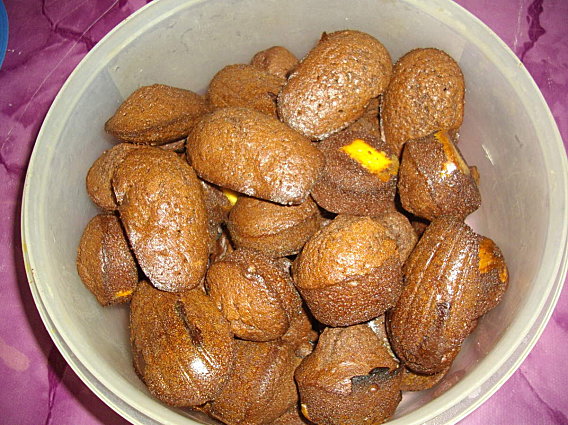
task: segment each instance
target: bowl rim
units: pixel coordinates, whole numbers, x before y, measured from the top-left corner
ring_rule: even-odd
[[[407,3],[443,21],[451,28],[455,14],[465,16],[472,25],[476,25],[485,42],[497,43],[499,47],[495,52],[487,45],[488,53],[494,60],[517,68],[529,91],[522,98],[530,94],[533,99],[524,106],[535,113],[539,119],[547,123],[549,144],[542,145],[542,153],[548,169],[548,188],[552,188],[551,179],[554,183],[556,196],[549,195],[550,206],[547,236],[544,246],[544,252],[550,254],[552,268],[546,274],[540,269],[536,277],[546,277],[547,286],[536,309],[540,313],[522,325],[510,323],[520,330],[513,338],[510,332],[504,334],[494,347],[505,346],[506,350],[498,356],[494,349],[481,360],[493,364],[480,376],[467,375],[456,385],[432,401],[401,418],[390,420],[393,425],[405,423],[437,423],[436,418],[444,419],[444,413],[452,409],[459,408],[449,423],[454,423],[463,418],[486,400],[514,373],[536,343],[552,314],[564,282],[568,265],[568,165],[560,132],[547,104],[538,87],[522,63],[502,40],[483,22],[461,6],[449,0],[432,0],[426,4],[420,0],[402,0]],[[43,283],[34,257],[33,246],[29,245],[33,199],[29,199],[30,185],[38,160],[38,145],[47,143],[44,135],[51,124],[63,98],[78,99],[78,95],[73,94],[72,87],[84,72],[81,70],[96,62],[98,56],[113,56],[106,44],[109,38],[119,38],[125,45],[147,26],[175,14],[179,9],[192,7],[207,0],[164,0],[145,5],[124,20],[114,28],[83,58],[64,83],[45,117],[29,162],[24,185],[21,212],[21,232],[24,261],[31,292],[43,322],[57,347],[67,362],[89,388],[110,407],[131,422],[160,423],[153,412],[139,403],[132,404],[116,395],[114,384],[103,376],[97,376],[91,364],[73,344],[69,336],[58,328],[44,302]],[[478,397],[472,398],[459,389],[468,385],[485,391]],[[128,34],[129,23],[137,20],[148,20],[138,31]],[[179,418],[176,409],[171,409],[171,419]],[[444,405],[448,399],[455,402],[449,409]],[[561,244],[551,242],[551,235],[555,235]],[[508,339],[519,339],[517,344],[512,344]],[[87,85],[91,80],[87,77],[84,81]]]

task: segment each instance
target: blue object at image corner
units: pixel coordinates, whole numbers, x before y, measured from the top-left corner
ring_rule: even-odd
[[[1,68],[5,55],[7,47],[8,39],[8,18],[6,10],[4,3],[0,0],[0,68]]]

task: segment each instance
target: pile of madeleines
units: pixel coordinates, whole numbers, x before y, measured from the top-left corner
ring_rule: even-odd
[[[248,64],[228,65],[214,76],[204,97],[189,90],[158,84],[138,88],[123,102],[104,127],[119,143],[102,154],[88,171],[86,183],[89,196],[103,211],[88,223],[78,248],[77,267],[82,281],[102,305],[130,302],[130,340],[135,371],[155,397],[170,405],[197,409],[227,424],[381,424],[394,414],[403,392],[431,388],[443,378],[479,318],[498,304],[508,286],[508,272],[501,252],[492,240],[473,231],[463,220],[481,205],[478,171],[467,164],[456,145],[464,108],[464,79],[458,64],[445,52],[432,48],[411,50],[393,65],[386,48],[374,37],[358,31],[346,30],[325,34],[301,61],[280,45],[257,53]]]

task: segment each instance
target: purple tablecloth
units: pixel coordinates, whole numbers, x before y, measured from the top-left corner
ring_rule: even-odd
[[[0,74],[0,306],[0,424],[21,425],[119,425],[128,423],[100,401],[80,380],[66,363],[52,342],[40,319],[32,298],[26,277],[21,253],[20,220],[21,194],[27,165],[39,128],[52,101],[69,74],[82,58],[105,34],[122,20],[146,3],[142,0],[5,0],[10,26],[8,49]],[[567,145],[568,137],[568,0],[458,0],[460,4],[477,16],[495,31],[522,60],[544,94]],[[568,369],[564,363],[568,358],[568,294],[565,290],[543,335],[524,363],[502,388],[477,410],[460,423],[464,425],[531,424],[568,424]]]

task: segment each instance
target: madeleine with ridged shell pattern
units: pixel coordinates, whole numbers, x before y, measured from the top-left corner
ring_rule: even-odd
[[[107,211],[114,211],[118,208],[116,202],[112,187],[112,177],[116,168],[129,153],[133,150],[139,148],[139,145],[128,143],[120,143],[103,152],[92,165],[87,174],[86,181],[86,186],[87,192],[91,200],[101,209]]]
[[[298,395],[296,385],[294,381],[294,372],[302,359],[296,356],[294,346],[280,340],[265,342],[256,342],[241,340],[236,340],[235,367],[221,393],[210,405],[210,414],[228,425],[268,425],[298,403]]]
[[[200,405],[217,397],[229,377],[233,364],[235,345],[229,324],[208,296],[198,289],[187,291],[181,294],[169,293],[155,289],[148,283],[143,281],[134,295],[131,304],[130,319],[131,343],[135,370],[155,397],[170,405],[182,407],[188,407]]]
[[[479,316],[487,311],[488,297],[493,297],[499,292],[499,300],[507,285],[500,285],[503,290],[494,292],[490,290],[483,284],[482,275],[490,270],[503,270],[501,259],[495,256],[496,250],[480,251],[480,237],[466,224],[454,217],[444,216],[431,222],[403,267],[405,285],[395,308],[390,311],[388,320],[390,340],[394,351],[408,369],[416,373],[430,375],[440,373],[450,365],[460,350],[463,342],[475,327]]]

